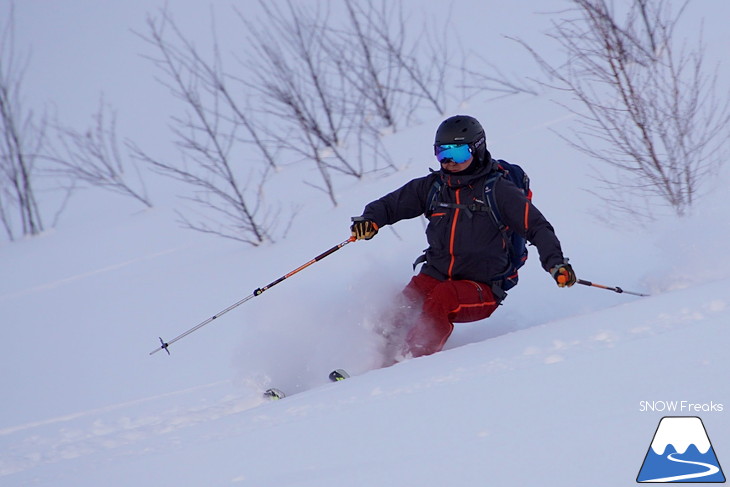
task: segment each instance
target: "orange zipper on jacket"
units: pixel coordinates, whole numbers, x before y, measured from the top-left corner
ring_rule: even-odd
[[[451,258],[449,268],[447,274],[449,279],[453,279],[453,269],[455,261],[454,249],[456,228],[459,215],[461,209],[457,207],[454,213],[451,229],[449,245],[449,250]],[[461,188],[455,190],[456,205],[462,204],[460,202],[460,194]]]

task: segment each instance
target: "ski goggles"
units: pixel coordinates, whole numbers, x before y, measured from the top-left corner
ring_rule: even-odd
[[[434,148],[435,155],[440,163],[452,162],[460,164],[469,160],[472,156],[472,150],[469,144],[445,144],[443,145],[435,145]]]

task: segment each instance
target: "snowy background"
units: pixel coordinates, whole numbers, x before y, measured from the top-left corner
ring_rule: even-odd
[[[151,211],[106,192],[89,189],[73,198],[56,228],[34,238],[0,245],[0,486],[183,486],[561,485],[632,486],[662,415],[701,415],[721,464],[730,465],[730,355],[730,263],[726,247],[730,230],[726,193],[730,177],[725,171],[687,219],[664,218],[641,227],[600,224],[601,203],[585,191],[592,186],[586,162],[550,130],[570,125],[570,117],[547,96],[526,95],[452,106],[452,113],[468,113],[482,120],[493,156],[522,164],[531,176],[535,203],[552,222],[580,278],[653,294],[638,298],[580,286],[558,290],[533,254],[521,274],[521,283],[489,321],[458,325],[444,352],[377,371],[379,339],[371,332],[390,299],[411,277],[411,263],[424,247],[423,222],[417,219],[383,230],[373,241],[353,243],[171,347],[172,355],[150,353],[162,338],[173,337],[349,237],[349,217],[360,213],[364,204],[435,167],[430,145],[440,114],[385,139],[385,144],[401,170],[388,177],[340,186],[336,209],[317,191],[296,186],[301,176],[293,172],[291,190],[301,196],[302,209],[285,240],[256,249],[178,228],[172,198],[160,197]],[[24,92],[29,103],[52,107],[68,123],[87,124],[101,94],[119,110],[119,130],[143,144],[169,144],[168,115],[178,108],[155,80],[141,41],[130,30],[142,30],[152,2],[16,1],[16,44],[32,52]],[[528,57],[505,34],[539,41],[551,19],[534,11],[535,2],[472,1],[456,21],[465,42],[481,41],[491,61],[520,76],[536,74]],[[691,2],[687,31],[703,17],[709,60],[721,61],[730,42],[724,2]],[[174,1],[168,3],[185,30],[205,38],[211,3]],[[722,411],[642,411],[642,401],[684,401],[725,406]],[[407,2],[406,7],[434,19],[444,3]],[[271,385],[295,394],[278,403],[262,400],[261,392]],[[224,25],[228,2],[215,2],[222,42],[232,27]],[[342,383],[328,384],[327,373],[340,366],[355,376]],[[171,192],[161,185],[150,189],[153,196]],[[563,4],[545,1],[545,12]]]

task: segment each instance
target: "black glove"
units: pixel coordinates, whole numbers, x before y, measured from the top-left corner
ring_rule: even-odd
[[[352,236],[359,240],[368,240],[372,238],[376,235],[378,231],[378,227],[376,223],[370,220],[368,220],[362,217],[353,217],[352,219],[353,223],[351,227]]]
[[[564,263],[553,267],[550,271],[550,273],[557,283],[558,287],[570,287],[576,283],[577,279],[576,275],[571,266],[566,259]]]

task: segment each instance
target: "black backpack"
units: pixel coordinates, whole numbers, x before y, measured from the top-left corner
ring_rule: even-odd
[[[498,178],[503,177],[508,179],[524,192],[525,196],[531,201],[532,196],[529,177],[520,166],[500,159],[495,161],[496,167],[486,180],[484,191],[486,205],[475,204],[461,205],[439,202],[438,199],[443,183],[440,178],[436,178],[427,198],[429,202],[429,208],[426,214],[430,216],[438,207],[460,208],[466,212],[481,211],[488,212],[499,229],[505,242],[505,248],[508,254],[509,265],[505,272],[492,278],[491,283],[499,287],[502,291],[506,291],[514,287],[518,281],[518,271],[526,262],[528,255],[526,240],[503,223],[496,201],[494,188]],[[425,255],[421,255],[414,265],[425,261]]]

